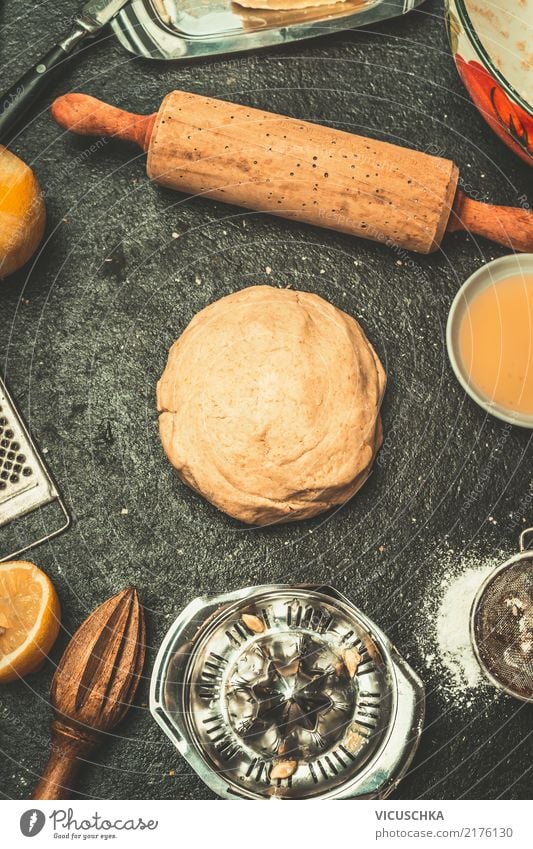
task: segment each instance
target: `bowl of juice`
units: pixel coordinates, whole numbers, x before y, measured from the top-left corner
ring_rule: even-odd
[[[470,276],[456,295],[450,311],[447,326],[447,349],[455,375],[467,393],[488,413],[506,422],[533,429],[533,254],[514,254],[489,262]]]

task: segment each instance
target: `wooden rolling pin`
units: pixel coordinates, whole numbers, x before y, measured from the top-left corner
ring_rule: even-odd
[[[488,205],[469,199],[458,188],[458,167],[450,160],[307,122],[185,92],[174,91],[166,96],[158,112],[148,116],[130,114],[85,95],[72,93],[58,98],[52,105],[53,118],[65,129],[84,135],[111,136],[136,143],[148,153],[147,168],[148,177],[159,185],[336,230],[425,254],[437,250],[446,231],[467,230],[517,250],[533,251],[533,213],[526,209]]]

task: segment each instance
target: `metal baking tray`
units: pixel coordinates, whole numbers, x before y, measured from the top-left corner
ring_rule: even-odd
[[[284,11],[248,9],[230,0],[131,0],[111,23],[119,42],[130,52],[144,58],[163,60],[191,59],[243,51],[296,41],[341,30],[357,28],[404,14],[421,5],[425,0],[353,0]]]

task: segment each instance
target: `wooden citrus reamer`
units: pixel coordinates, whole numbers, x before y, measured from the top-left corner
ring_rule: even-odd
[[[54,712],[54,719],[51,724],[52,744],[48,762],[32,795],[33,799],[70,799],[77,773],[82,762],[97,744],[102,734],[109,733],[122,719],[131,705],[141,676],[145,654],[145,627],[143,610],[135,589],[131,587],[120,592],[96,608],[75,633],[69,643],[60,661],[53,679],[50,699]]]
[[[148,153],[147,170],[149,178],[160,185],[331,229],[427,254],[438,248],[446,231],[466,230],[520,251],[533,251],[533,213],[526,209],[488,205],[469,199],[458,188],[459,168],[450,160],[311,123],[177,90],[165,97],[158,112],[148,116],[133,115],[85,95],[72,93],[58,98],[52,105],[53,118],[64,128],[79,134],[111,136],[136,143]]]

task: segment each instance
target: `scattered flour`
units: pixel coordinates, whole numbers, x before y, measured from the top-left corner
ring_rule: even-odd
[[[470,636],[470,614],[472,603],[481,584],[494,568],[493,564],[470,567],[450,581],[445,580],[442,594],[435,624],[438,653],[449,671],[455,687],[475,688],[482,680],[482,673],[473,651]]]
[[[470,637],[470,614],[472,603],[484,579],[498,566],[508,558],[508,554],[502,553],[492,558],[485,558],[474,555],[462,556],[449,549],[440,561],[440,580],[429,594],[421,612],[423,616],[423,627],[417,628],[426,665],[431,672],[435,689],[449,706],[463,709],[472,705],[480,697],[486,700],[490,692],[497,698],[497,692],[486,680],[475,657]]]

